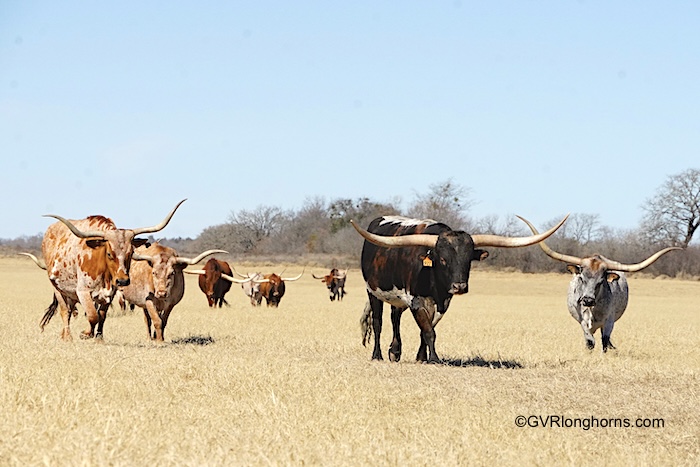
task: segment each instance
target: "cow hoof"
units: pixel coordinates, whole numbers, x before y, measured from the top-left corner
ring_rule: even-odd
[[[399,353],[394,353],[390,351],[389,354],[389,360],[392,362],[399,362],[401,357],[401,354]]]
[[[372,356],[372,360],[383,361],[383,356],[382,358],[381,354],[377,355],[376,354]]]
[[[93,333],[87,333],[89,332],[82,331],[80,335],[80,338],[84,340],[90,339],[94,337],[92,334]]]
[[[595,346],[595,342],[593,341],[586,341],[586,346],[588,350],[593,350]]]

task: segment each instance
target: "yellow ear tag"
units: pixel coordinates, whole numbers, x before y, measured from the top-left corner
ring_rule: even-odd
[[[423,258],[423,266],[426,267],[432,267],[433,264],[431,259],[427,256]]]

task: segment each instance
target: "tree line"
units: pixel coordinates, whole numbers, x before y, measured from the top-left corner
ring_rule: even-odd
[[[531,234],[524,224],[515,218],[503,220],[496,215],[477,218],[468,215],[474,203],[469,188],[448,179],[430,186],[428,192],[417,194],[405,210],[396,202],[379,202],[366,197],[353,199],[339,198],[329,200],[319,197],[308,198],[298,210],[284,210],[275,206],[263,205],[231,212],[226,223],[206,227],[196,238],[165,238],[157,240],[184,254],[193,254],[208,249],[226,249],[235,261],[312,263],[326,267],[357,267],[363,240],[350,225],[351,219],[364,226],[379,215],[401,215],[420,218],[431,218],[467,232],[513,236]],[[643,205],[644,216],[638,228],[625,230],[615,229],[602,225],[598,214],[572,213],[565,224],[546,243],[556,251],[582,257],[597,253],[624,263],[637,263],[666,246],[682,246],[685,250],[666,255],[644,271],[651,274],[690,278],[700,278],[700,247],[691,243],[700,224],[700,169],[690,169],[669,177]],[[490,249],[491,255],[483,267],[532,272],[564,272],[563,264],[550,259],[536,247],[511,249]],[[40,252],[42,235],[0,240],[0,252],[7,254],[23,251]],[[555,218],[539,228],[544,230],[554,225],[560,218]]]

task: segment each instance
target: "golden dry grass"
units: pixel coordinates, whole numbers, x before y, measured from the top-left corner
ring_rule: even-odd
[[[612,335],[618,351],[586,351],[580,329],[564,307],[569,275],[532,275],[474,270],[468,296],[457,297],[438,328],[437,351],[450,365],[426,365],[413,362],[418,345],[418,330],[409,312],[403,317],[404,357],[400,363],[370,362],[371,349],[361,347],[359,319],[366,297],[359,271],[350,271],[346,300],[331,304],[321,283],[307,275],[290,285],[279,309],[251,308],[237,286],[227,295],[231,308],[209,309],[193,277],[188,276],[185,298],[172,314],[162,346],[148,342],[141,312],[107,317],[104,344],[76,339],[86,320],[81,315],[73,323],[74,343],[59,341],[60,317],[56,316],[42,334],[37,325],[52,295],[45,273],[23,258],[0,258],[0,406],[0,465],[408,465],[481,465],[489,463],[516,465],[697,465],[700,461],[700,411],[698,407],[700,356],[700,282],[630,278],[631,304]],[[663,418],[663,428],[516,427],[518,415],[574,419]],[[382,340],[385,354],[391,335],[387,309]],[[288,267],[288,274],[296,274],[300,268]]]

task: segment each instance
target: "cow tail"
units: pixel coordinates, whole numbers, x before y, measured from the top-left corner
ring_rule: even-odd
[[[362,343],[365,347],[372,334],[372,310],[369,299],[366,304],[362,315],[360,320],[362,335]]]
[[[52,302],[46,310],[44,315],[40,322],[40,326],[42,333],[46,325],[47,325],[54,315],[58,307],[58,301],[55,294]]]

